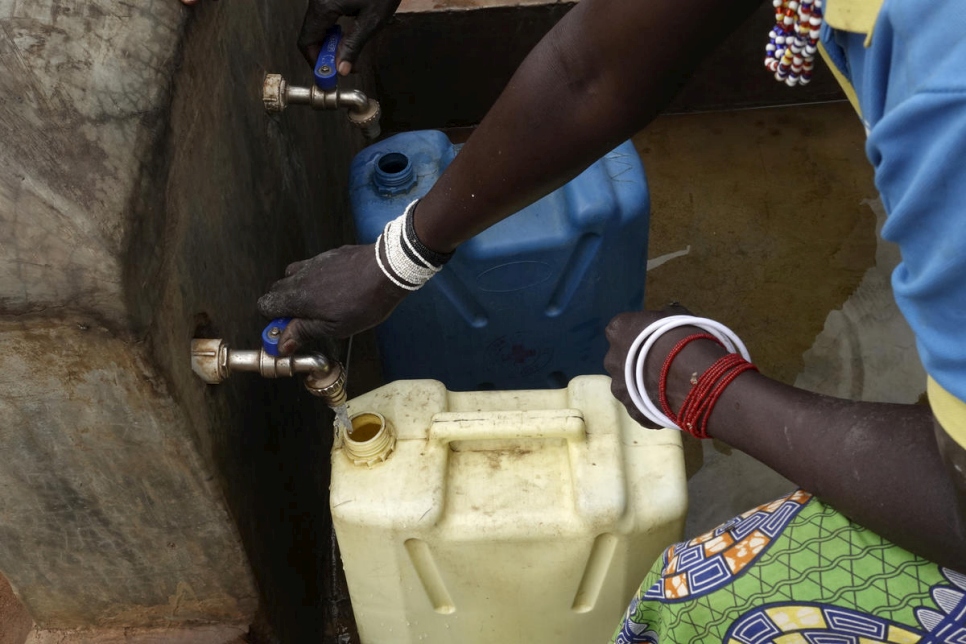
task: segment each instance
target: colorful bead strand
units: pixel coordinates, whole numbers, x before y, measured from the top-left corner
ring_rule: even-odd
[[[823,21],[822,7],[824,0],[772,0],[776,11],[776,24],[769,34],[770,41],[766,48],[765,67],[771,71],[779,82],[783,82],[790,86],[805,85],[811,80],[814,67],[814,57],[818,49],[818,42]]]

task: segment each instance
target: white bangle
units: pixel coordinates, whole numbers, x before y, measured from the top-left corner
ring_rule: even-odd
[[[684,326],[695,326],[712,335],[722,342],[726,350],[732,353],[740,353],[744,359],[750,361],[750,356],[746,347],[737,335],[727,327],[716,321],[706,318],[687,315],[676,315],[659,319],[644,329],[631,345],[626,358],[624,375],[627,391],[638,410],[652,422],[663,427],[681,429],[656,406],[647,394],[645,384],[645,364],[648,353],[658,339],[667,331]]]

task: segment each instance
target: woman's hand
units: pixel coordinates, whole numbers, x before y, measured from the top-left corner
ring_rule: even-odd
[[[351,16],[356,18],[354,30],[344,38],[339,52],[337,69],[339,74],[344,76],[348,74],[362,49],[371,37],[388,22],[398,7],[400,0],[310,0],[298,40],[298,47],[310,65],[314,66],[327,31],[341,16]]]
[[[613,318],[606,328],[606,333],[610,347],[603,364],[612,378],[611,390],[613,394],[625,407],[634,419],[643,426],[651,428],[657,427],[643,415],[633,402],[626,388],[625,365],[629,349],[637,337],[647,326],[660,319],[675,315],[692,315],[686,308],[677,304],[672,304],[661,311],[644,311],[623,313]],[[667,382],[668,398],[673,409],[678,410],[691,386],[690,377],[692,373],[701,373],[726,351],[710,340],[700,340],[689,344],[674,361]],[[677,342],[689,335],[702,332],[696,327],[686,326],[670,330],[658,339],[650,350],[645,361],[645,384],[652,401],[660,407],[657,395],[661,368],[666,357]]]
[[[409,292],[391,283],[376,263],[373,245],[359,246],[344,246],[287,266],[286,277],[278,281],[258,301],[259,311],[267,318],[289,317],[294,318],[280,337],[279,346],[281,353],[287,355],[309,341],[326,337],[343,338],[372,327],[383,321]]]

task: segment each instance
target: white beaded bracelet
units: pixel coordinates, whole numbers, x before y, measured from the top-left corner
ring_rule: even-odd
[[[385,276],[393,283],[404,290],[415,291],[419,289],[421,285],[417,285],[405,284],[395,277],[386,267],[381,259],[380,250],[380,246],[385,244],[384,243],[383,235],[379,235],[375,244],[375,257],[377,264]]]
[[[417,290],[442,269],[441,265],[435,265],[422,255],[407,235],[407,219],[418,200],[411,203],[401,215],[387,224],[382,234],[377,240],[375,251],[378,265],[388,279],[401,288],[412,291]],[[385,253],[387,262],[383,263],[380,253],[380,240]]]
[[[393,220],[388,223],[383,234],[386,245],[386,254],[390,268],[405,281],[420,286],[426,282],[437,273],[439,269],[428,265],[415,253],[407,252],[408,248],[405,238],[405,214],[399,218]]]
[[[684,326],[695,326],[712,335],[722,342],[726,350],[732,353],[740,353],[744,359],[750,361],[750,356],[746,347],[737,335],[727,327],[716,321],[706,318],[687,315],[676,315],[660,319],[651,324],[642,331],[631,345],[626,358],[624,375],[627,391],[638,410],[653,423],[663,427],[681,429],[654,404],[647,393],[645,385],[645,364],[648,353],[658,339],[666,332]]]

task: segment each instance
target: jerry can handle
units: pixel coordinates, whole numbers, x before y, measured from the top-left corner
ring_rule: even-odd
[[[314,69],[315,84],[324,91],[330,91],[336,89],[338,79],[336,61],[336,57],[342,37],[342,30],[339,25],[335,25],[327,31]]]
[[[445,444],[455,441],[525,439],[529,438],[544,439],[565,439],[569,441],[583,441],[586,436],[584,418],[580,411],[573,409],[552,410],[504,411],[478,412],[448,412],[438,413],[433,416],[428,439]]]

